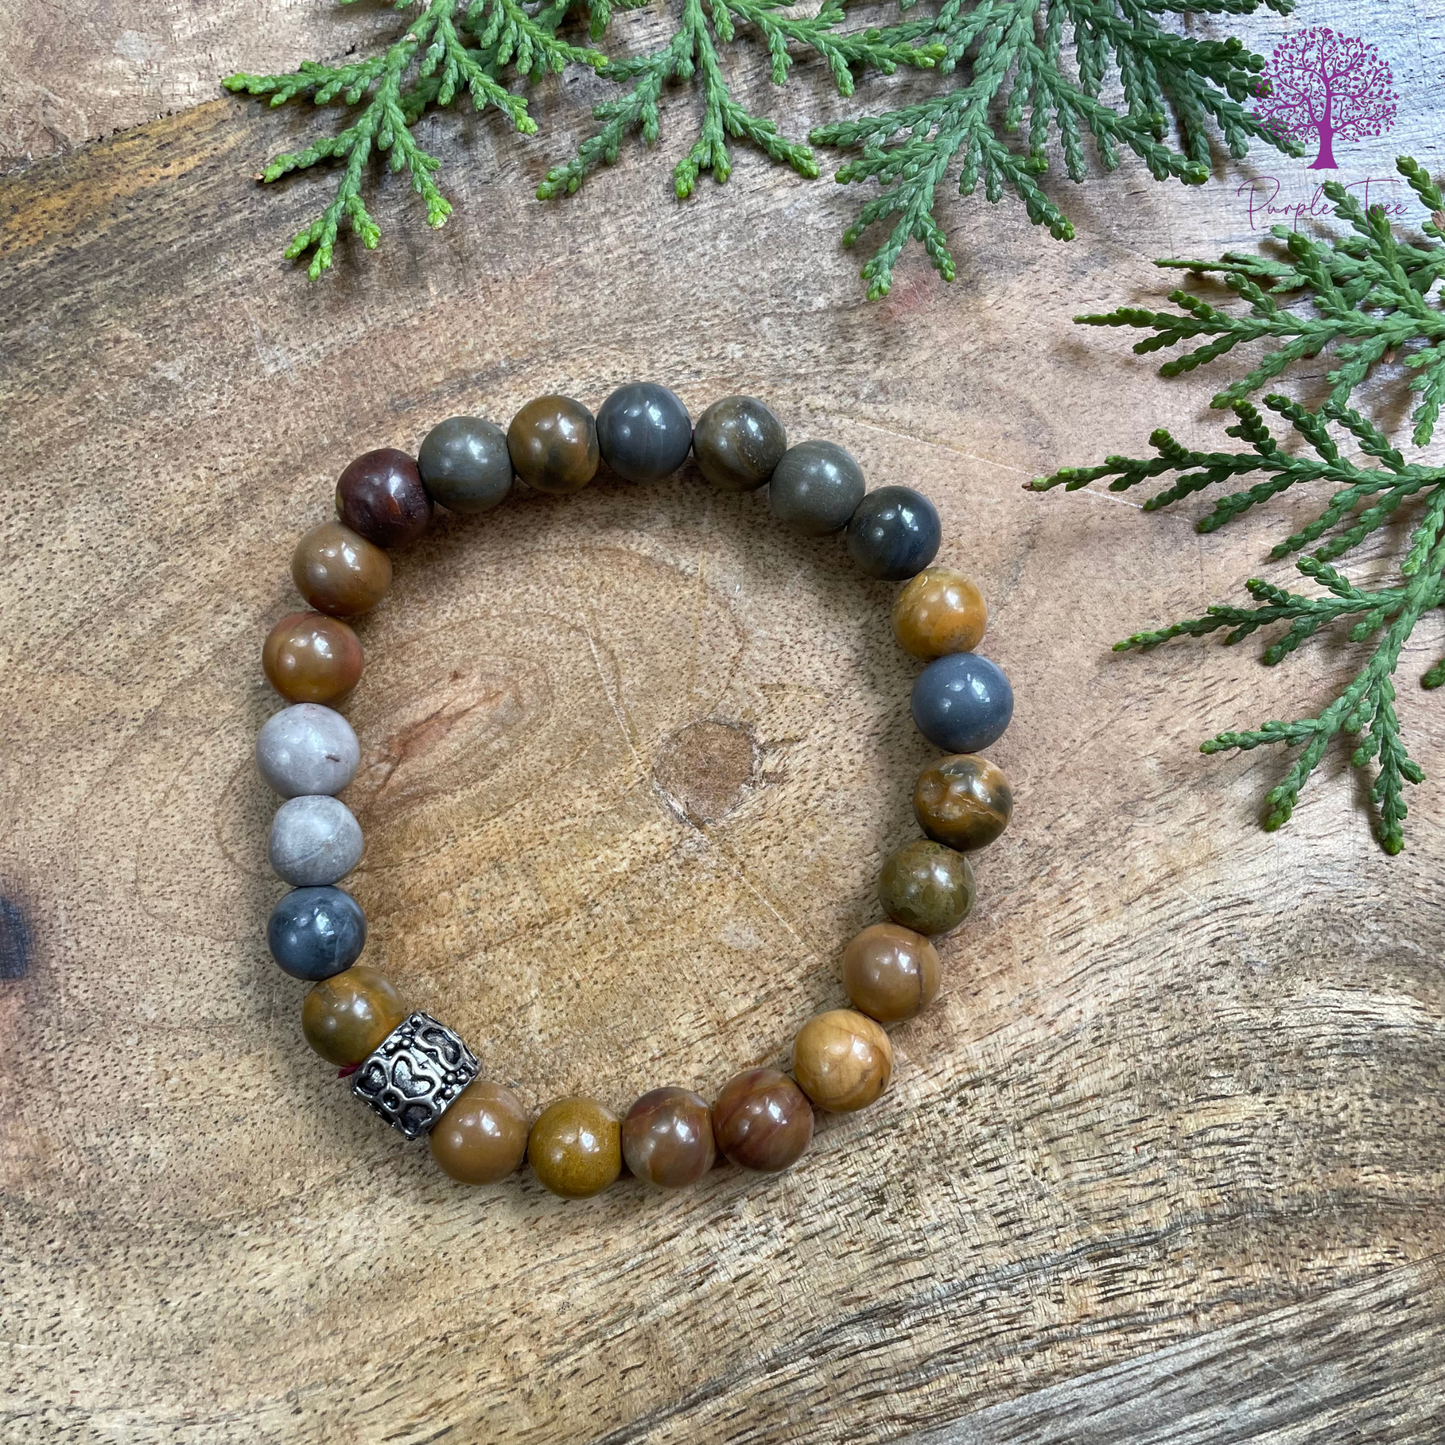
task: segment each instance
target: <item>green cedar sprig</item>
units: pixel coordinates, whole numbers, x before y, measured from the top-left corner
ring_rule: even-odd
[[[1445,398],[1445,304],[1432,290],[1445,274],[1445,196],[1423,167],[1409,157],[1400,157],[1396,166],[1431,216],[1421,227],[1426,240],[1413,242],[1397,238],[1381,208],[1366,209],[1336,181],[1322,187],[1349,233],[1323,241],[1277,225],[1272,232],[1287,248],[1288,260],[1243,253],[1226,253],[1220,261],[1165,259],[1158,266],[1218,275],[1226,287],[1250,306],[1247,315],[1228,312],[1193,294],[1176,290],[1169,295],[1176,312],[1124,307],[1108,313],[1074,318],[1082,324],[1140,328],[1154,333],[1133,347],[1141,355],[1178,346],[1183,353],[1159,368],[1165,377],[1186,373],[1247,343],[1263,342],[1267,349],[1255,368],[1214,396],[1213,406],[1224,408],[1264,387],[1297,362],[1311,360],[1332,347],[1331,403],[1343,407],[1381,362],[1397,352],[1415,374],[1408,387],[1419,399],[1413,413],[1415,446],[1429,444]],[[1309,310],[1292,309],[1278,298],[1307,301]]]

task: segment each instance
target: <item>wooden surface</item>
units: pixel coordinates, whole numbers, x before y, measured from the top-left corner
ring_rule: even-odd
[[[1445,1145],[1445,792],[1438,780],[1413,793],[1406,854],[1389,861],[1368,838],[1358,786],[1336,756],[1280,835],[1254,826],[1279,757],[1200,758],[1200,737],[1324,700],[1349,651],[1318,647],[1269,672],[1245,652],[1191,646],[1118,659],[1112,639],[1237,593],[1284,524],[1263,518],[1211,539],[1110,496],[1024,493],[1029,476],[1142,444],[1153,424],[1223,444],[1207,381],[1160,382],[1119,336],[1070,328],[1069,315],[1168,289],[1148,258],[1246,240],[1234,168],[1200,191],[1154,186],[1136,165],[1065,195],[1081,239],[1047,244],[1013,208],[953,202],[947,216],[960,278],[945,289],[913,253],[886,304],[870,305],[836,242],[853,198],[741,156],[732,182],[669,202],[664,157],[632,154],[563,210],[528,199],[578,112],[549,92],[542,140],[523,144],[471,122],[430,122],[458,213],[432,234],[394,179],[382,187],[383,250],[311,287],[278,254],[319,200],[307,180],[263,195],[248,178],[312,120],[223,98],[28,168],[0,185],[0,405],[5,443],[0,664],[0,1440],[19,1442],[628,1442],[1439,1441]],[[466,1191],[370,1118],[300,1040],[299,989],[265,954],[267,796],[248,763],[255,727],[275,707],[257,668],[264,629],[293,604],[286,559],[352,453],[384,443],[412,448],[439,417],[470,409],[504,420],[529,394],[557,388],[590,401],[638,375],[668,380],[694,409],[733,390],[769,397],[795,437],[834,437],[860,457],[872,484],[917,483],[942,507],[948,559],[977,577],[993,608],[986,650],[1012,674],[1019,707],[995,755],[1016,782],[1015,826],[979,863],[980,905],[945,949],[946,992],[928,1016],[895,1030],[896,1084],[872,1111],[825,1121],[804,1164],[771,1181],[723,1171],[676,1199],[625,1182],[594,1202],[564,1204],[527,1179]],[[713,1090],[739,1066],[780,1059],[799,1020],[838,998],[838,950],[869,919],[880,855],[914,832],[906,797],[927,749],[906,717],[912,668],[887,635],[888,586],[860,583],[835,544],[782,537],[758,498],[721,498],[692,474],[652,488],[603,482],[572,499],[519,499],[487,519],[445,522],[399,564],[395,594],[363,627],[369,669],[351,706],[366,760],[350,795],[370,845],[354,884],[373,926],[367,953],[531,1103],[583,1088],[616,1107],[663,1081]],[[1402,121],[1348,176],[1383,175],[1397,145],[1439,170],[1438,4],[1301,17],[1366,29],[1396,63]],[[1413,683],[1445,643],[1437,616],[1410,643],[1399,702],[1414,754],[1445,780],[1445,716]],[[215,43],[225,65],[275,60],[268,12]],[[21,4],[2,61],[17,73],[45,6]],[[803,126],[803,89],[773,112]],[[179,30],[195,11],[153,4]]]

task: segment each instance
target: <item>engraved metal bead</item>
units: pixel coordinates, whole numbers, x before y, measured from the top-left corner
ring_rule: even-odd
[[[459,1035],[433,1017],[421,1012],[412,1012],[382,1042],[354,1074],[352,1092],[411,1140],[431,1130],[445,1110],[478,1074],[480,1064]]]

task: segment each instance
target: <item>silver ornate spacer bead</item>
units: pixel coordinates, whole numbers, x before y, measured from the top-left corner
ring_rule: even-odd
[[[479,1073],[479,1062],[458,1034],[434,1018],[422,1012],[411,1012],[365,1061],[353,1077],[352,1092],[411,1140],[430,1131],[450,1104]]]

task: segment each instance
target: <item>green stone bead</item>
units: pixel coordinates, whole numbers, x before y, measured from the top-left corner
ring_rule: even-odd
[[[885,860],[880,876],[878,895],[884,911],[896,922],[926,936],[947,933],[961,923],[973,907],[976,890],[971,866],[962,854],[935,842],[919,839],[900,847]]]

